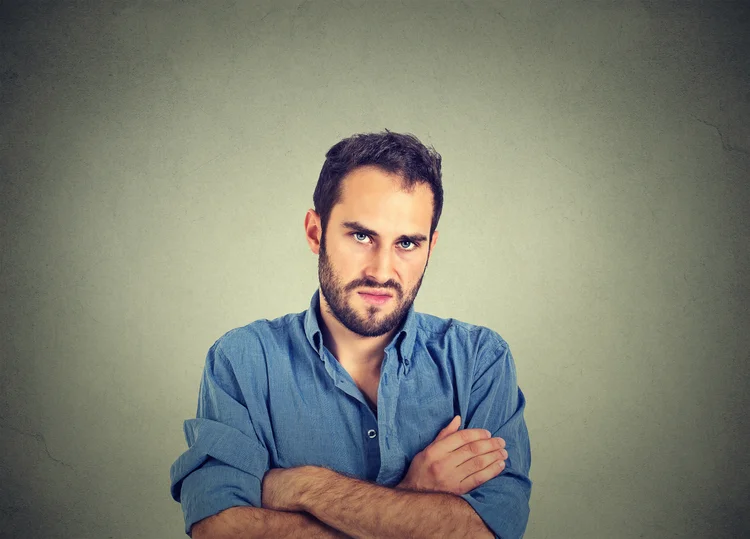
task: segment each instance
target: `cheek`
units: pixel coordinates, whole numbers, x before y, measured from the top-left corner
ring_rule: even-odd
[[[336,271],[345,282],[348,282],[355,278],[362,268],[364,263],[364,259],[358,253],[341,251],[334,262],[334,266]]]
[[[422,276],[424,267],[424,264],[420,262],[408,261],[410,262],[405,262],[402,271],[402,275],[410,289],[417,285],[418,282]]]
[[[410,276],[416,276],[416,279],[418,279],[424,271],[427,260],[426,256],[417,257],[416,256],[404,261],[405,266]]]

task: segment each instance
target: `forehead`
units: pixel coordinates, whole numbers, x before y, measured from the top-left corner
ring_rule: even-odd
[[[414,232],[428,232],[431,225],[433,208],[433,196],[430,187],[424,183],[417,183],[412,190],[404,190],[403,181],[400,176],[386,172],[376,166],[364,166],[353,170],[342,180],[340,201],[332,208],[331,219],[338,222],[357,220],[368,226],[377,227],[385,232],[392,229],[395,234]]]

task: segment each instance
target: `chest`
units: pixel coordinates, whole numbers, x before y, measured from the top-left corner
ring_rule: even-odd
[[[420,372],[412,371],[405,378],[398,370],[398,364],[383,365],[381,373],[350,371],[342,365],[330,362],[333,373],[328,372],[325,364],[317,357],[309,363],[298,363],[298,368],[288,377],[270,376],[266,411],[270,421],[262,438],[269,449],[269,465],[274,468],[288,468],[306,465],[320,466],[357,477],[386,484],[394,484],[402,477],[414,455],[426,447],[457,412],[457,403],[463,417],[465,409],[451,379],[442,369],[426,366]]]
[[[380,377],[380,372],[374,374],[361,375],[353,374],[351,375],[354,382],[357,387],[362,393],[371,409],[375,412],[377,412],[377,400]]]

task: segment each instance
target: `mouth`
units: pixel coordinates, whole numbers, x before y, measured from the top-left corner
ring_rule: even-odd
[[[374,290],[362,290],[357,293],[373,296],[380,297],[390,297],[393,295],[392,294],[386,291]]]
[[[359,292],[357,293],[367,302],[373,304],[380,305],[384,304],[392,298],[391,294],[360,292]]]

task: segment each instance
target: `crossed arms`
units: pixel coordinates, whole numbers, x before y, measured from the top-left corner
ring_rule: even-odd
[[[185,421],[184,430],[189,449],[170,468],[172,498],[182,503],[187,533],[196,539],[271,537],[450,537],[452,533],[465,537],[498,536],[511,539],[522,537],[528,520],[531,483],[528,474],[531,457],[524,417],[525,398],[517,385],[514,365],[507,345],[501,342],[478,354],[465,410],[466,425],[488,427],[497,438],[488,438],[480,428],[459,429],[458,415],[430,444],[412,457],[406,476],[394,488],[368,483],[315,465],[273,469],[268,451],[255,429],[269,428],[269,418],[265,416],[267,391],[262,385],[263,376],[240,378],[247,387],[240,386],[231,361],[216,344],[209,353],[202,381],[196,418]],[[245,371],[265,368],[249,362],[263,354],[232,351],[246,363]]]
[[[491,538],[496,537],[471,506],[460,496],[498,475],[504,468],[504,460],[507,456],[503,438],[492,438],[484,429],[466,429],[459,431],[460,419],[457,415],[426,449],[415,456],[403,481],[393,489],[346,476],[324,468],[311,466],[268,470],[262,481],[262,507],[233,507],[198,522],[192,528],[192,539],[252,539],[258,537],[342,538],[349,537],[482,537]]]

